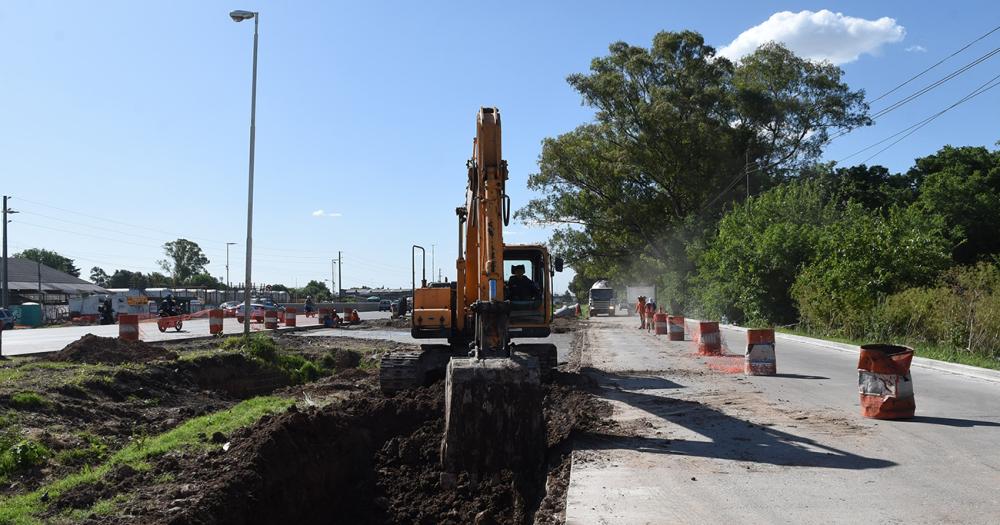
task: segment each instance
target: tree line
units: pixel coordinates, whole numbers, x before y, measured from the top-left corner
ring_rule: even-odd
[[[529,176],[529,187],[544,194],[517,212],[521,221],[557,226],[549,244],[577,271],[570,289],[582,298],[593,281],[607,277],[620,284],[657,283],[659,302],[678,312],[748,324],[786,325],[854,338],[902,338],[994,357],[1000,349],[1000,152],[983,147],[946,147],[918,160],[906,173],[893,173],[881,166],[840,167],[818,161],[831,136],[871,123],[863,92],[850,89],[837,66],[803,60],[779,44],[767,44],[736,63],[716,55],[697,32],[658,33],[648,49],[619,42],[611,45],[607,56],[593,59],[589,73],[570,75],[568,81],[595,111],[594,119],[565,134],[543,141],[537,172]]]

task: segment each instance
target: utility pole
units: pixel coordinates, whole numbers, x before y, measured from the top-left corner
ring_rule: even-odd
[[[432,244],[432,280],[434,277],[436,267],[435,262],[435,244]]]
[[[342,300],[341,290],[343,286],[342,279],[342,252],[338,250],[337,267],[338,272],[337,279],[337,296],[338,300]]]
[[[333,293],[336,288],[335,289],[336,284],[334,279],[335,275],[335,270],[334,265],[338,263],[336,259],[331,259],[331,293]]]
[[[13,210],[8,207],[8,201],[11,197],[3,195],[2,222],[3,222],[2,229],[3,240],[2,241],[2,254],[3,260],[1,266],[3,275],[2,278],[2,299],[2,308],[9,308],[9,297],[8,258],[8,222],[9,224],[8,215],[18,213],[17,211]]]

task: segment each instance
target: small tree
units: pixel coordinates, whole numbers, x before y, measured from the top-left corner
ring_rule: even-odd
[[[90,275],[90,281],[99,286],[105,287],[109,286],[110,276],[101,268],[96,266],[91,268]]]
[[[298,289],[296,295],[303,297],[308,296],[312,296],[315,301],[324,301],[332,298],[332,294],[326,284],[322,282],[314,280],[311,280],[305,287]]]
[[[168,259],[158,261],[159,265],[170,275],[175,283],[185,282],[193,276],[198,274],[205,273],[205,266],[210,262],[197,243],[182,238],[164,244],[164,250]]]

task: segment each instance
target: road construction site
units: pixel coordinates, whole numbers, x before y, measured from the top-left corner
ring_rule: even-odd
[[[1000,503],[990,495],[1000,479],[998,457],[990,452],[1000,436],[999,378],[975,377],[918,365],[913,370],[918,416],[906,421],[862,419],[858,409],[856,353],[815,340],[778,338],[776,376],[745,376],[742,367],[745,332],[724,326],[722,357],[697,356],[690,322],[683,342],[638,329],[636,317],[604,317],[555,323],[560,367],[543,386],[546,451],[534,469],[448,479],[439,462],[445,400],[443,382],[393,395],[382,394],[377,384],[378,360],[382,353],[413,348],[408,331],[384,322],[368,329],[325,329],[258,335],[272,344],[241,345],[239,338],[144,343],[88,335],[52,355],[16,357],[0,366],[0,403],[5,408],[4,433],[18,432],[43,449],[39,463],[8,477],[0,490],[0,522],[327,523],[693,523],[727,520],[743,523],[988,523],[1000,513]]]

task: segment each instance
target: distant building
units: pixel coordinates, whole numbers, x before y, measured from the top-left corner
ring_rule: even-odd
[[[25,302],[35,302],[43,304],[66,304],[71,297],[77,297],[95,294],[109,294],[108,290],[95,284],[29,259],[21,258],[7,258],[9,295],[11,304],[21,304]]]

